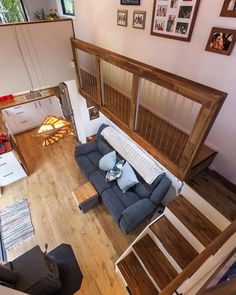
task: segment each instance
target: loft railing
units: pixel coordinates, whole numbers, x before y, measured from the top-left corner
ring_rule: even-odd
[[[226,93],[220,91],[156,68],[96,46],[77,39],[71,39],[80,93],[99,107],[101,111],[127,133],[132,138],[179,178],[183,180],[187,177],[198,155],[214,121],[227,95]]]

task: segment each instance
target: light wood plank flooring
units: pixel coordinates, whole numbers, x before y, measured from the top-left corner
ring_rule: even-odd
[[[142,229],[144,225],[131,235],[125,236],[115,223],[103,204],[85,214],[83,214],[77,207],[71,192],[78,186],[86,182],[85,178],[75,162],[73,154],[76,143],[73,138],[68,138],[51,146],[44,149],[40,147],[39,139],[34,138],[32,132],[17,136],[17,141],[29,167],[31,173],[30,177],[19,181],[5,188],[3,195],[0,199],[0,209],[23,198],[28,198],[31,211],[33,224],[35,228],[35,237],[31,240],[24,243],[8,253],[8,259],[11,260],[38,244],[44,249],[44,244],[48,243],[49,247],[49,251],[60,244],[65,243],[71,244],[73,248],[84,276],[82,287],[78,294],[94,295],[127,294],[118,277],[115,272],[114,265],[117,259],[130,244]]]

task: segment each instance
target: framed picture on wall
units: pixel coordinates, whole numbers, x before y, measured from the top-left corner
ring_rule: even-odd
[[[90,121],[94,120],[99,118],[99,110],[95,107],[91,107],[93,108],[89,108],[89,115]]]
[[[152,35],[185,41],[190,42],[191,38],[200,3],[200,0],[154,0],[153,14],[152,19],[151,35]]]
[[[232,51],[235,44],[236,38],[236,30],[218,28],[214,27],[211,32],[206,48],[206,51],[209,51],[217,53],[226,55],[230,55]]]
[[[117,13],[117,25],[127,27],[128,23],[128,10],[118,10]]]
[[[133,13],[133,28],[141,29],[145,29],[146,19],[146,11],[139,11],[135,10]]]
[[[225,0],[222,8],[220,16],[229,17],[236,17],[236,0]]]
[[[120,4],[123,5],[140,5],[140,0],[121,0]]]

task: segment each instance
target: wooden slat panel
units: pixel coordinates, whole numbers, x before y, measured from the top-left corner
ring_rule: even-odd
[[[129,125],[130,115],[130,99],[116,90],[110,86],[108,84],[104,83],[104,106],[113,114],[120,120],[127,125]]]
[[[146,235],[133,246],[134,250],[138,255],[149,273],[155,281],[159,288],[162,289],[168,285],[178,274],[177,272],[170,263],[165,256],[154,242],[149,235]]]
[[[158,221],[153,224],[150,228],[163,245],[164,247],[167,251],[175,260],[182,269],[184,269],[189,263],[193,261],[193,259],[197,257],[198,253],[191,245],[180,233],[168,219],[164,216],[163,215]]]
[[[212,223],[184,197],[180,195],[168,204],[168,207],[172,212],[189,230],[205,247],[222,232]]]
[[[149,142],[157,149],[170,159],[174,163],[178,164],[180,158],[188,138],[188,135],[183,132],[170,124],[142,106],[139,106],[139,113],[138,120],[137,133],[139,134]],[[166,131],[171,125],[172,132],[166,133]],[[152,129],[153,123],[156,120],[155,128]]]
[[[132,295],[158,295],[159,293],[147,275],[132,251],[128,256],[125,257],[122,261],[118,263],[118,267],[126,281],[130,290]]]

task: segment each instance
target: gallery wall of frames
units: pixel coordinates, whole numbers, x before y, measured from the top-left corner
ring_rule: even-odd
[[[153,0],[153,5],[152,20],[150,24],[146,24],[146,19],[147,12],[142,10],[134,9],[132,12],[132,27],[135,29],[140,29],[144,30],[147,25],[150,26],[150,35],[172,39],[189,42],[191,41],[192,34],[194,33],[194,26],[202,0]],[[236,30],[224,28],[213,27],[210,34],[205,50],[216,53],[226,55],[230,55],[234,47],[236,40]],[[122,5],[122,9],[117,9],[117,25],[123,27],[128,27],[128,21],[130,10],[123,8],[127,5],[133,5],[136,9],[144,0],[120,0],[120,5]],[[222,9],[219,17],[236,17],[236,0],[222,0]]]

